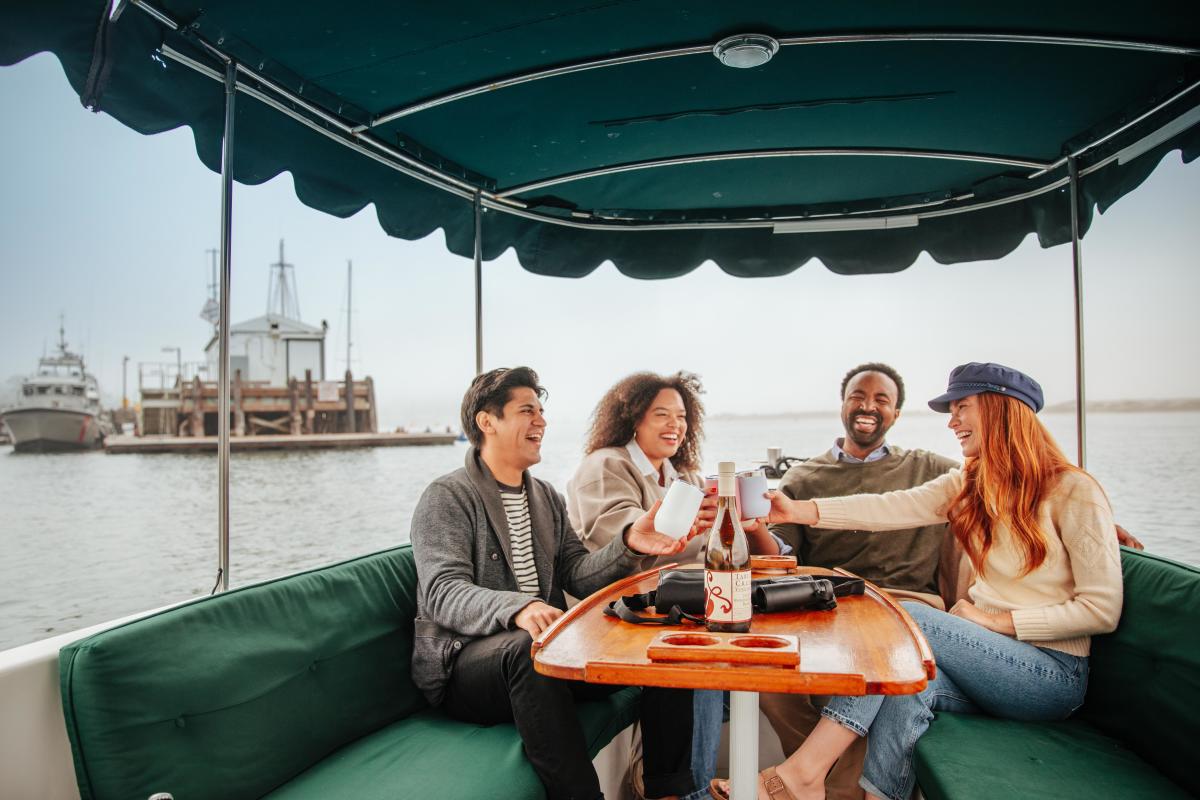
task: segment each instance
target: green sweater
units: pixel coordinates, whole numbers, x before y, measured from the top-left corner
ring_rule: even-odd
[[[801,564],[829,568],[842,567],[883,587],[938,595],[937,571],[940,549],[946,528],[945,523],[885,533],[860,530],[845,531],[786,524],[773,526],[771,530],[792,545]],[[890,446],[889,455],[868,464],[837,461],[830,451],[789,469],[780,483],[779,490],[792,499],[811,499],[867,493],[873,494],[918,486],[959,466],[955,461],[924,450],[909,450]]]

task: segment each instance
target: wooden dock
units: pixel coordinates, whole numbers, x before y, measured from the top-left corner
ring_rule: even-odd
[[[456,435],[449,433],[327,433],[321,434],[278,435],[259,435],[231,437],[231,450],[236,451],[378,447],[448,445],[456,440]],[[104,445],[105,452],[114,454],[143,453],[217,452],[216,436],[171,436],[165,435],[135,436],[119,435],[106,437]]]
[[[311,370],[306,370],[304,381],[293,377],[286,385],[275,386],[263,381],[243,381],[240,369],[232,377],[230,394],[231,434],[236,437],[267,435],[299,436],[313,434],[352,433],[374,433],[377,429],[375,392],[372,378],[356,381],[348,370],[341,382],[314,380]],[[141,387],[139,432],[147,436],[161,435],[202,438],[217,434],[219,410],[218,386],[216,382],[204,382],[197,376],[190,381],[160,388]]]

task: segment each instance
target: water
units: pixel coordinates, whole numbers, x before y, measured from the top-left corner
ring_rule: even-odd
[[[0,446],[0,650],[211,591],[216,577],[216,459],[210,455],[107,455],[101,452],[61,455],[17,455]],[[428,480],[462,465],[466,445],[434,447],[234,454],[231,469],[231,584],[236,586],[407,542],[412,511]],[[1089,467],[1109,492],[1118,520],[1157,554],[1200,565],[1200,412],[1099,414],[1089,415]],[[787,455],[811,455],[826,449],[841,428],[833,416],[715,419],[707,421],[706,463],[732,458],[744,463],[764,458],[767,446],[781,446]],[[584,425],[552,422],[536,473],[563,490],[580,458]],[[955,458],[959,450],[941,415],[907,412],[892,432],[891,441],[906,447],[923,447]],[[1044,420],[1071,456],[1075,422],[1069,414],[1044,414]]]

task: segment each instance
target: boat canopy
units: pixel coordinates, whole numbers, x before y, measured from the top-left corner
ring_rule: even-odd
[[[490,261],[511,246],[524,268],[539,274],[579,277],[609,259],[626,275],[650,279],[681,275],[710,259],[735,276],[787,274],[815,257],[839,274],[901,271],[925,251],[941,263],[1000,258],[1034,232],[1044,247],[1071,241],[1069,170],[1079,171],[1081,226],[1143,181],[1171,149],[1190,162],[1200,151],[1200,14],[1191,2],[1080,2],[1006,4],[861,2],[845,3],[556,0],[552,2],[397,3],[392,0],[259,0],[39,0],[0,8],[0,64],[12,64],[43,50],[56,54],[83,103],[146,135],[189,125],[202,162],[220,172],[226,70],[232,64],[238,91],[254,100],[237,104],[233,178],[254,185],[289,171],[301,202],[342,218],[373,204],[387,234],[412,240],[444,228],[448,250],[470,258],[474,249],[476,199],[483,208],[481,256]]]

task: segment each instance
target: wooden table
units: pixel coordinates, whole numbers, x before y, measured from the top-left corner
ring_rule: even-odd
[[[755,797],[758,756],[758,692],[849,695],[917,693],[936,672],[931,650],[914,622],[893,599],[868,582],[865,595],[839,598],[837,610],[754,614],[752,633],[797,635],[800,641],[799,667],[762,666],[651,661],[645,656],[648,642],[671,627],[631,624],[603,614],[606,605],[620,596],[650,591],[657,585],[657,569],[616,582],[580,602],[544,631],[533,643],[534,666],[539,673],[558,678],[597,683],[731,691],[731,781],[734,800]],[[791,574],[828,575],[849,573],[801,567]],[[700,626],[680,625],[677,630],[704,631]],[[756,571],[754,577],[769,577]]]

